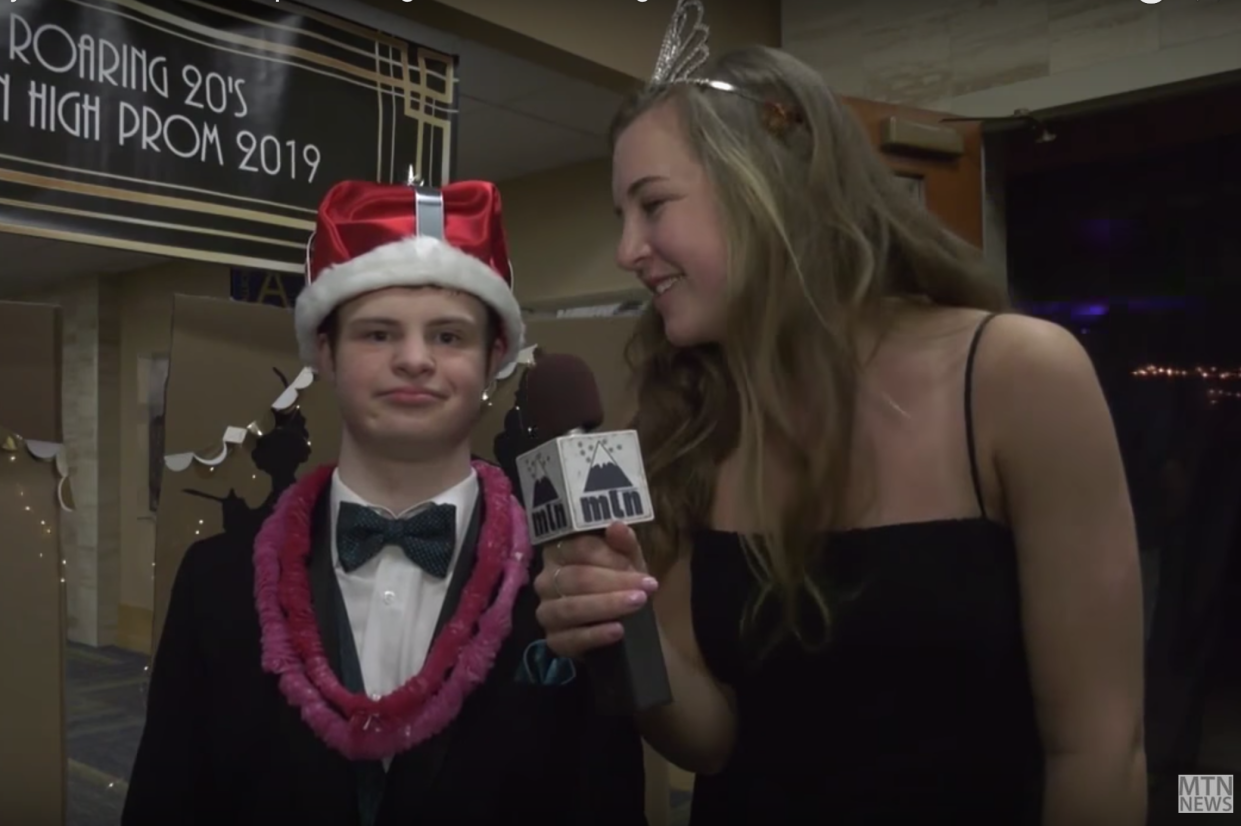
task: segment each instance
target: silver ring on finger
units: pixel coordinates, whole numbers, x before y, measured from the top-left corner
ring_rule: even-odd
[[[563,598],[566,596],[562,590],[558,582],[559,577],[564,568],[563,566],[557,566],[556,570],[553,573],[551,580],[552,587],[558,598]]]

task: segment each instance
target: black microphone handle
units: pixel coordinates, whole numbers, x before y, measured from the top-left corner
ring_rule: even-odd
[[[640,609],[620,620],[625,636],[616,643],[588,652],[584,658],[593,690],[596,710],[605,715],[630,715],[670,703],[673,699],[659,636],[657,621],[652,603],[648,600]]]
[[[639,610],[620,620],[624,632],[623,638],[616,643],[588,652],[584,657],[593,691],[596,710],[604,715],[631,715],[670,703],[673,699],[661,645],[657,620],[650,599]],[[583,435],[594,430],[581,427],[568,431],[565,436]]]

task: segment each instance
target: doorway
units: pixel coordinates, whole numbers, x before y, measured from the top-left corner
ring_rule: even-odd
[[[1241,195],[1241,114],[1235,105],[1241,86],[1222,84],[1050,122],[1056,143],[1034,145],[1026,135],[1008,134],[995,138],[1008,166],[1005,187],[1009,281],[1020,308],[1071,328],[1094,358],[1117,425],[1137,520],[1145,590],[1147,633],[1147,753],[1152,780],[1151,823],[1175,808],[1176,774],[1241,774],[1241,672],[1235,652],[1241,633],[1241,371],[1241,239],[1234,218]]]

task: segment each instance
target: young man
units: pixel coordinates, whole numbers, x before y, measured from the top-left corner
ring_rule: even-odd
[[[284,822],[315,826],[482,826],[530,822],[576,826],[645,824],[642,744],[630,723],[593,714],[586,673],[549,654],[534,616],[536,598],[529,584],[537,570],[520,509],[501,470],[471,459],[468,439],[488,383],[517,356],[525,329],[514,297],[498,192],[493,185],[466,181],[437,190],[346,181],[330,190],[320,208],[308,266],[310,282],[296,304],[296,325],[302,355],[335,390],[344,426],[338,465],[309,472],[287,491],[255,540],[187,554],[178,572],[150,685],[147,723],[131,777],[122,826],[268,826]]]

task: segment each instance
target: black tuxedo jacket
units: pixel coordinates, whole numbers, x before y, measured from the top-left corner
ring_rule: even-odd
[[[260,664],[260,630],[254,602],[252,536],[216,537],[191,546],[178,571],[150,682],[146,724],[130,780],[121,826],[271,826],[282,823],[318,826],[498,826],[528,821],[546,826],[645,826],[642,744],[632,720],[595,715],[586,669],[578,667],[575,680],[560,686],[537,685],[517,678],[525,648],[543,636],[533,616],[537,601],[531,587],[524,587],[515,604],[512,629],[486,681],[467,699],[456,721],[436,737],[394,758],[385,776],[381,764],[351,762],[318,740]],[[360,677],[330,552],[327,490],[315,508],[309,564],[316,618],[334,670],[347,687]],[[472,568],[482,505],[481,496],[439,619],[441,625],[454,612]]]

